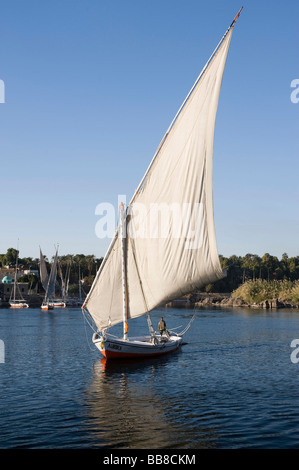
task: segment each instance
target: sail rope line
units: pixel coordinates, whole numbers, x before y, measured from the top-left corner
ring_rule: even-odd
[[[92,330],[96,333],[96,331],[92,324],[89,322],[86,313],[88,313],[88,311],[86,309],[82,308],[83,319],[84,327],[85,331],[86,341],[88,345],[90,350],[93,351],[97,349],[96,346],[92,347],[91,346],[88,339],[86,327],[86,323],[88,323],[88,324]]]
[[[176,334],[179,336],[181,336],[185,334],[189,329],[191,325],[195,318],[196,314],[194,314],[191,319],[187,326],[186,326],[184,330],[183,330],[179,333]]]
[[[108,320],[110,325],[111,323],[111,318],[110,313],[111,315],[111,311],[113,300],[113,298],[114,288],[116,280],[116,266],[114,262],[114,270],[112,284],[111,296],[110,301],[109,311],[109,315]]]
[[[150,317],[144,292],[143,287],[138,268],[135,256],[135,248],[133,244],[131,237],[130,239],[132,250],[133,257],[138,277],[142,294],[144,302],[145,308],[146,308],[148,324],[151,335],[151,336],[155,336],[156,332],[153,328],[153,326]],[[178,336],[181,336],[185,334],[189,329],[196,316],[196,312],[194,314],[186,327],[179,333],[174,333]],[[170,332],[181,327],[180,325],[179,327],[173,328]]]
[[[90,327],[94,333],[98,332],[98,327],[95,322],[93,318],[85,307],[85,302],[81,308],[83,316],[85,320]],[[116,268],[115,266],[114,272],[112,288],[111,297],[110,308],[110,312],[112,303],[113,293],[116,277]],[[89,322],[87,316],[91,318],[92,322]],[[85,328],[85,333],[86,331],[86,326],[84,322]],[[109,317],[111,323],[111,319],[109,315]]]
[[[83,310],[88,311],[85,307],[92,292],[103,269],[110,254],[113,249],[118,236],[119,230],[119,223],[118,223],[114,236],[110,243],[109,247],[103,260],[96,274],[95,278],[89,291],[86,297],[82,306],[82,312],[85,311]],[[114,285],[116,276],[114,274],[113,287]],[[112,295],[111,298],[110,309],[111,311],[112,299]],[[116,271],[116,266],[115,268],[115,273]]]
[[[86,305],[97,282],[98,279],[103,269],[110,254],[113,249],[115,243],[118,237],[119,229],[119,227],[117,227],[116,232],[115,230],[114,236],[110,243],[109,247],[103,260],[96,274],[95,278],[91,287],[89,291],[83,304],[83,308]]]
[[[143,286],[138,267],[136,260],[135,253],[135,247],[133,244],[131,236],[129,240],[130,241],[132,250],[133,258],[135,265],[139,282],[140,283],[140,287],[146,311],[148,325],[151,336],[153,339],[155,336],[155,331],[153,327],[151,319],[149,313],[149,311],[145,295],[143,288]]]
[[[140,285],[141,290],[146,311],[148,313],[149,311],[143,287],[143,285],[140,274],[136,258],[136,250],[135,245],[133,242],[134,239],[131,237],[129,237],[129,240],[132,250],[133,257],[138,278]],[[131,218],[131,222],[133,222],[135,231],[136,231],[136,228],[134,218]],[[147,287],[153,297],[153,295],[149,285],[147,285]]]

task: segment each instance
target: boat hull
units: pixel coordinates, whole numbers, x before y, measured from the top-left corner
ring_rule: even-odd
[[[26,303],[10,303],[10,308],[29,308],[29,305]]]
[[[94,333],[93,338],[93,342],[106,359],[113,359],[151,357],[163,355],[177,350],[182,345],[182,338],[178,336],[173,336],[169,337],[163,336],[157,339],[155,343],[151,342],[151,337],[137,337],[126,340],[120,339],[106,335],[104,337]]]
[[[66,307],[66,303],[62,302],[55,301],[51,302],[53,301],[49,302],[44,304],[42,304],[41,309],[44,310],[53,310],[55,308],[64,308]]]
[[[41,308],[43,310],[52,310],[55,308],[53,306],[49,305],[42,305]]]

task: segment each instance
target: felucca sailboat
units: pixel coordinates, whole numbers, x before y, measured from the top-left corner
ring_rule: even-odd
[[[82,307],[84,313],[90,314],[96,326],[92,341],[106,358],[125,358],[160,355],[177,350],[182,343],[182,337],[190,324],[181,333],[167,332],[160,335],[154,331],[149,312],[161,305],[224,277],[217,250],[214,223],[212,192],[212,166],[215,120],[223,74],[234,25],[240,14],[242,7],[222,38],[183,103],[162,140],[145,174],[126,209],[122,203],[120,207],[120,220],[113,239]],[[149,335],[142,337],[128,337],[128,320],[143,315],[147,316]],[[118,338],[107,332],[109,328],[123,321],[123,338]],[[156,209],[164,209],[160,232]]]
[[[56,251],[53,263],[51,269],[50,274],[48,274],[44,258],[40,248],[40,277],[42,285],[45,291],[45,296],[41,306],[41,310],[52,310],[56,307],[65,307],[66,305],[64,301],[55,298],[55,288],[57,275],[58,259],[58,249]]]
[[[18,251],[17,249],[16,263],[14,281],[13,289],[11,292],[11,294],[9,302],[11,308],[29,308],[28,304],[21,295],[17,281],[18,261]]]
[[[58,256],[57,249],[54,259],[53,263],[51,267],[50,274],[48,274],[44,258],[40,248],[40,277],[43,287],[45,291],[45,296],[41,306],[41,310],[51,310],[54,308],[53,303],[53,299],[55,296],[55,287],[57,270]]]

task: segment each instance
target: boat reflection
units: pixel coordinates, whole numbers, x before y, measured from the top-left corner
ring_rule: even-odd
[[[86,403],[89,409],[88,419],[92,421],[92,445],[96,447],[110,448],[153,449],[197,448],[212,447],[217,437],[214,430],[204,428],[204,436],[201,435],[201,425],[198,429],[200,418],[196,419],[196,412],[194,412],[191,421],[189,403],[185,408],[185,398],[180,394],[180,390],[175,391],[176,376],[169,377],[170,362],[175,360],[175,354],[172,358],[162,357],[158,359],[109,361],[102,359],[94,364],[93,379],[86,393]],[[172,389],[166,384],[170,381]]]

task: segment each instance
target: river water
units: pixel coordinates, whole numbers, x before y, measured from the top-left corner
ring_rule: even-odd
[[[197,316],[185,337],[187,343],[176,353],[153,359],[134,361],[104,361],[91,342],[92,331],[83,318],[81,310],[73,308],[42,312],[38,309],[14,310],[0,308],[0,345],[5,347],[4,362],[0,364],[0,449],[202,449],[206,448],[227,449],[290,449],[299,447],[299,365],[291,360],[291,342],[299,336],[299,310],[267,311],[236,309],[193,310],[183,309],[167,309],[153,312],[152,319],[155,327],[162,313],[169,328],[186,327],[194,312]],[[140,318],[130,323],[129,333],[146,332],[146,319]]]

